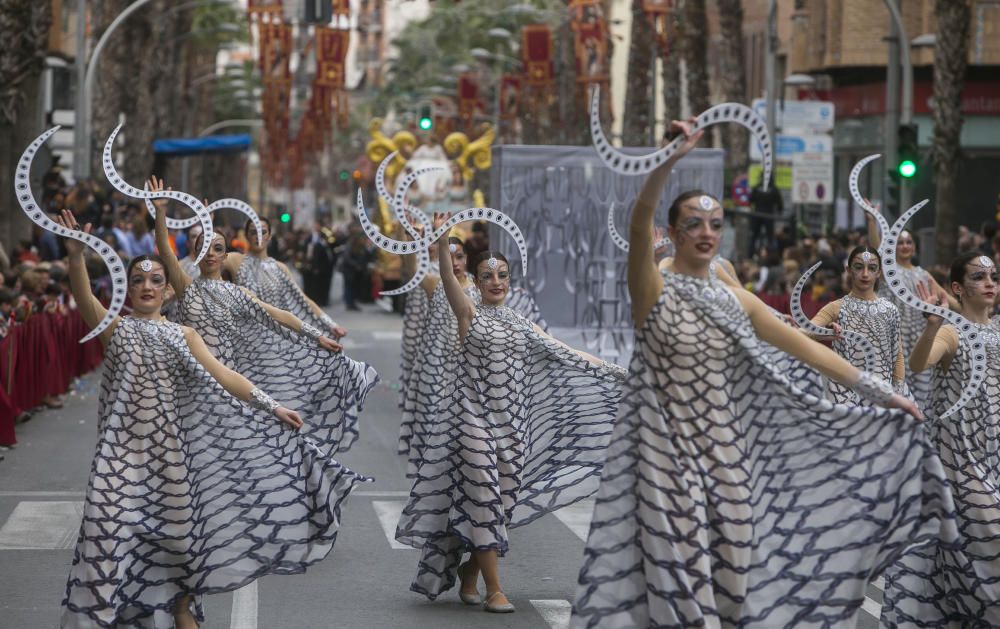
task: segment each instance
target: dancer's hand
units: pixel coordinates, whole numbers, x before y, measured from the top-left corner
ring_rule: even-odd
[[[918,282],[915,287],[917,295],[922,301],[931,305],[942,306],[942,299],[941,295],[931,290],[927,283],[923,282]],[[927,314],[928,324],[937,326],[943,323],[943,318],[936,315]]]
[[[438,231],[447,221],[450,217],[450,215],[446,213],[441,213],[437,212],[434,213],[432,222],[434,232]],[[443,238],[447,238],[447,231],[440,237]]]
[[[679,146],[677,151],[672,157],[672,161],[677,161],[693,149],[700,140],[704,133],[704,129],[695,131],[693,129],[696,122],[695,117],[691,117],[685,121],[679,121],[675,120],[671,122],[668,137],[671,138],[681,133],[685,139]]]
[[[162,192],[169,189],[164,187],[164,182],[162,178],[158,179],[155,175],[148,178],[147,185],[150,192]],[[151,200],[157,209],[165,208],[169,199],[163,198]]]
[[[274,410],[274,415],[282,422],[296,429],[302,428],[304,422],[303,421],[298,413],[283,406],[280,406]]]
[[[830,329],[832,330],[833,334],[831,338],[835,341],[843,340],[842,327],[837,323],[835,322],[830,325]]]
[[[924,419],[924,416],[914,402],[898,394],[894,394],[888,403],[886,408],[897,408],[905,411],[919,421]]]
[[[64,228],[75,231],[82,231],[87,234],[91,233],[91,224],[89,223],[84,226],[82,230],[76,218],[70,210],[63,209],[60,216],[56,217],[56,222]],[[64,242],[68,255],[74,256],[81,255],[86,245],[80,241],[70,238],[65,238]]]
[[[330,328],[331,333],[335,339],[339,339],[345,337],[348,333],[347,329],[341,326],[337,325]]]
[[[320,346],[332,352],[339,352],[343,350],[342,346],[332,339],[326,336],[321,336],[317,339]]]

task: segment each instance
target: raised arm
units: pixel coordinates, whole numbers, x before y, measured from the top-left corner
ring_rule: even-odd
[[[869,246],[877,250],[881,243],[881,236],[878,225],[874,217],[866,212],[865,214],[867,223]]]
[[[862,372],[830,349],[791,328],[772,315],[770,311],[762,301],[751,293],[737,288],[734,292],[747,313],[758,337],[765,342],[785,352],[815,369],[828,378],[850,388],[856,388],[860,383]],[[884,399],[884,406],[903,409],[920,420],[923,416],[912,402],[896,394],[891,394]]]
[[[77,240],[67,238],[64,243],[68,253],[70,287],[79,312],[85,323],[91,328],[96,327],[103,319],[108,311],[93,294],[83,254],[85,245]],[[77,230],[81,229],[71,211],[63,209],[56,221],[62,226],[68,229]],[[104,346],[108,345],[113,331],[119,321],[117,317],[114,322],[100,334],[99,338]],[[91,230],[91,224],[87,223],[81,231],[89,234]]]
[[[170,245],[166,219],[167,199],[158,199],[153,202],[156,209],[156,214],[154,218],[154,226],[156,246],[159,256],[164,262],[169,279],[178,300],[182,299],[186,288],[191,284],[192,280],[183,270]],[[153,176],[148,180],[149,190],[157,192],[165,190],[163,180]]]
[[[702,135],[702,131],[692,132],[693,119],[685,123],[674,121],[671,126],[671,131],[683,132],[686,142],[661,166],[650,173],[645,182],[634,205],[629,229],[629,244],[627,280],[632,306],[632,314],[635,327],[640,328],[655,305],[663,289],[663,281],[657,270],[653,246],[654,242],[654,216],[665,184],[675,164],[695,146]]]
[[[474,304],[465,293],[461,286],[452,266],[447,232],[444,232],[438,240],[438,254],[440,273],[440,280],[443,284],[445,293],[452,309],[458,321],[459,338],[463,340],[470,325],[475,312]],[[441,213],[435,213],[433,220],[434,230],[437,231],[446,222],[448,215]]]
[[[841,300],[839,299],[825,305],[810,321],[818,327],[831,329],[834,333],[833,336],[819,336],[806,333],[810,338],[818,340],[840,340],[842,329],[838,322],[841,304]]]
[[[279,420],[297,429],[304,425],[298,413],[278,404],[263,392],[258,389],[248,380],[240,374],[228,368],[215,358],[195,330],[185,327],[184,332],[185,340],[194,357],[225,390],[238,399],[253,407],[270,412],[276,416]]]

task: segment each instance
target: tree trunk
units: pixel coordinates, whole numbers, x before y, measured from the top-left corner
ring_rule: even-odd
[[[708,32],[706,12],[706,0],[684,0],[683,19],[683,30],[681,38],[681,44],[686,67],[688,94],[688,101],[692,115],[697,115],[710,107],[709,94],[709,81],[707,59],[707,46]]]
[[[937,44],[935,50],[933,85],[934,106],[933,110],[934,130],[932,148],[936,187],[936,263],[948,265],[957,254],[958,224],[958,176],[961,163],[960,137],[963,121],[960,109],[960,99],[967,63],[968,30],[971,17],[969,0],[936,0],[935,9],[938,26]]]
[[[14,192],[13,177],[16,163],[24,149],[41,131],[33,114],[37,114],[39,78],[44,65],[52,16],[50,3],[31,0],[0,0],[0,208],[0,239],[11,253],[15,244],[31,237],[31,224],[20,210]],[[32,172],[36,181],[41,174],[37,168]]]
[[[744,102],[746,89],[742,27],[743,13],[740,0],[717,0],[720,28],[719,53],[720,81],[724,102]],[[746,170],[748,159],[748,135],[745,129],[736,125],[728,124],[722,130],[723,146],[727,149],[726,158],[727,166],[735,172],[740,172]]]
[[[653,66],[653,55],[656,48],[654,32],[642,8],[642,0],[632,0],[632,19],[627,83],[623,116],[623,144],[627,146],[648,146],[650,141],[651,111],[650,79]]]
[[[680,62],[682,51],[679,39],[680,27],[680,21],[677,8],[674,8],[668,16],[668,48],[667,55],[662,64],[663,95],[665,106],[665,119],[668,125],[670,120],[681,119],[682,113],[681,98],[682,94],[681,85]]]
[[[139,19],[134,14],[110,36],[95,66],[95,89],[90,107],[91,125],[91,145],[86,152],[91,164],[100,163],[96,157],[102,151],[105,141],[118,123],[124,97],[133,91],[129,79],[134,79],[134,69],[128,64],[128,29],[132,18]],[[92,36],[94,45],[100,39],[112,21],[130,4],[132,0],[99,0],[91,5]],[[116,144],[116,149],[120,149],[132,131],[126,126],[123,130],[123,136]],[[95,168],[92,175],[99,180],[104,180],[102,168]]]

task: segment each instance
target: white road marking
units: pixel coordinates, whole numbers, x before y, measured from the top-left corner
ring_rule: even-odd
[[[530,600],[532,605],[539,614],[552,629],[568,629],[570,621],[572,605],[569,601],[559,599],[539,600]]]
[[[258,623],[258,581],[254,581],[235,591],[233,595],[230,629],[257,629]]]
[[[372,332],[373,338],[377,341],[400,341],[402,338],[402,331],[392,330],[377,330]]]
[[[85,495],[83,491],[0,491],[0,497],[56,497],[81,498]]]
[[[15,508],[6,522],[0,530],[0,550],[57,550],[70,549],[74,547],[82,517],[83,505],[79,502],[47,501],[43,502],[22,501]]]
[[[594,502],[590,500],[584,500],[558,510],[552,513],[581,540],[586,541],[589,533],[591,519],[594,506]]]
[[[372,501],[372,505],[375,510],[386,537],[392,549],[413,550],[417,550],[405,545],[397,542],[395,538],[395,531],[405,505],[404,501]]]

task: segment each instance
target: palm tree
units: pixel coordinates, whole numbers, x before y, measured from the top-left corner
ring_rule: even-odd
[[[15,165],[21,152],[41,130],[33,116],[37,111],[39,80],[44,64],[52,18],[51,3],[32,0],[0,0],[0,194],[6,201],[0,204],[5,209],[0,225],[0,238],[8,245],[30,236],[30,224],[22,212],[12,210],[17,207],[12,179]]]
[[[681,30],[680,12],[676,10],[671,10],[667,18],[667,36],[668,48],[666,56],[663,60],[661,73],[663,86],[662,88],[665,107],[665,119],[668,121],[681,118],[682,113],[681,98],[682,93],[681,86],[680,61],[682,52],[678,38]]]
[[[643,0],[632,0],[632,19],[626,93],[623,115],[623,145],[642,146],[649,144],[650,127],[653,123],[651,113],[650,79],[654,61],[655,41],[655,34],[649,21],[642,8]]]
[[[935,11],[938,27],[935,51],[933,83],[934,106],[933,110],[934,130],[931,153],[933,157],[936,185],[936,263],[948,265],[957,253],[958,223],[958,177],[961,156],[960,137],[963,121],[960,109],[960,97],[967,64],[969,26],[971,19],[970,0],[936,0]]]
[[[717,0],[720,28],[719,53],[719,76],[724,102],[743,102],[745,98],[746,86],[743,50],[742,25],[743,13],[740,0]],[[736,172],[743,171],[747,167],[748,153],[748,137],[745,131],[730,124],[723,129],[723,145],[727,150],[727,165]]]
[[[707,109],[710,105],[707,51],[708,32],[706,10],[706,0],[683,0],[683,29],[680,42],[687,75],[688,101],[692,115],[696,115]]]

